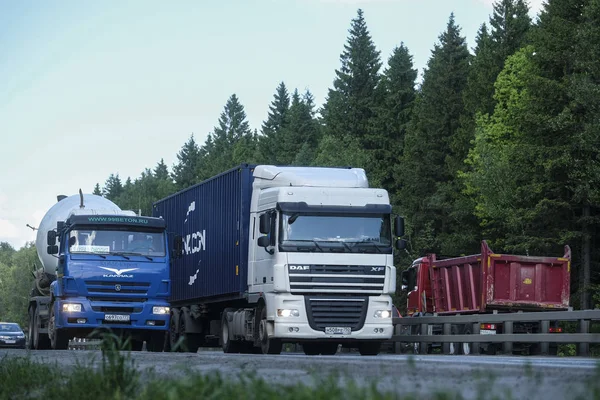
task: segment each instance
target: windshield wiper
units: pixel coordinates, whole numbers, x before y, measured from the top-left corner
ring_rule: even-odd
[[[136,256],[141,256],[147,258],[147,259],[152,261],[154,259],[149,256],[138,252],[111,252],[110,254],[118,255],[123,257],[129,260],[129,256],[128,258],[127,255]]]

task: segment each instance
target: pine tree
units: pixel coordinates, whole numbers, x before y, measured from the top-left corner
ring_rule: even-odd
[[[378,88],[378,99],[374,108],[375,113],[367,140],[372,143],[366,147],[370,148],[368,171],[370,183],[387,189],[394,198],[398,181],[394,177],[396,162],[402,155],[404,146],[404,136],[411,118],[416,94],[415,85],[418,72],[413,66],[412,58],[407,47],[402,42],[399,47],[395,48],[389,59],[388,64]]]
[[[492,27],[491,38],[495,46],[494,52],[496,63],[496,70],[494,71],[497,75],[504,66],[504,61],[518,50],[523,47],[526,41],[527,34],[531,26],[531,19],[529,16],[529,8],[525,0],[499,0],[493,5],[494,11],[489,23]]]
[[[118,198],[122,194],[123,190],[123,186],[120,178],[118,173],[114,174],[111,173],[109,177],[105,183],[103,190],[103,196],[110,200],[114,200]]]
[[[101,191],[99,183],[96,183],[96,184],[93,191],[93,195],[102,196],[102,191]]]
[[[182,147],[177,156],[178,162],[173,167],[172,178],[175,182],[177,189],[183,189],[193,185],[198,182],[197,170],[197,166],[199,162],[200,155],[200,151],[194,139],[194,135],[192,134],[186,143]]]
[[[290,98],[284,82],[281,82],[277,88],[273,100],[270,105],[267,119],[262,126],[262,134],[259,138],[259,148],[261,161],[268,164],[282,164],[279,160],[279,156],[283,151],[280,146],[281,132],[283,128],[287,125],[287,116],[290,106]]]
[[[201,161],[198,168],[198,175],[201,179],[205,179],[222,172],[235,166],[238,160],[235,159],[234,154],[237,145],[237,154],[256,154],[256,138],[247,121],[245,111],[236,94],[232,94],[228,100],[219,119],[219,126],[214,128],[205,146],[203,145]]]
[[[292,98],[291,105],[287,114],[287,125],[282,129],[280,137],[280,144],[281,152],[278,158],[278,162],[283,165],[309,165],[313,161],[320,137],[320,132],[318,124],[314,117],[314,102],[312,94],[307,90],[302,97],[295,88]]]
[[[344,52],[340,55],[341,68],[335,71],[336,75],[334,82],[334,88],[329,90],[328,97],[322,113],[328,134],[339,138],[345,135],[360,139],[366,135],[373,113],[375,89],[379,81],[379,71],[381,67],[380,54],[376,49],[365,22],[363,11],[359,8],[356,18],[352,20],[349,36],[344,47]]]
[[[401,190],[402,210],[407,216],[409,229],[413,237],[410,242],[418,252],[433,251],[444,254],[454,254],[458,251],[470,250],[476,240],[462,222],[457,220],[461,211],[456,206],[456,194],[460,192],[456,178],[459,155],[453,153],[451,146],[459,127],[459,119],[464,110],[462,100],[463,91],[466,85],[470,58],[465,39],[460,34],[460,30],[451,13],[446,31],[439,36],[439,44],[435,44],[425,72],[420,94],[415,105],[414,116],[405,138],[405,149],[400,179],[403,185]]]

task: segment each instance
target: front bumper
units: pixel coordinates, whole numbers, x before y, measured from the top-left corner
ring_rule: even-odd
[[[77,297],[66,300],[60,300],[56,302],[55,307],[58,307],[56,328],[95,328],[102,327],[114,329],[151,330],[163,331],[168,329],[169,325],[169,314],[152,314],[153,307],[169,307],[168,303],[161,301],[131,302],[126,303],[105,301],[91,301],[86,298]],[[81,304],[82,308],[80,312],[75,312],[71,311],[67,312],[63,311],[63,303],[76,304]]]
[[[321,322],[319,329],[315,329],[314,317],[312,325],[309,321],[311,311],[307,309],[310,305],[304,296],[287,294],[275,296],[273,315],[274,319],[273,330],[273,337],[285,340],[334,340],[342,342],[349,342],[357,340],[389,340],[393,335],[393,327],[391,315],[387,318],[375,318],[375,311],[380,310],[392,310],[391,298],[386,295],[366,297],[368,303],[362,323],[348,334],[334,334],[326,333]],[[299,315],[295,317],[277,317],[277,309],[293,309],[299,311]],[[336,317],[332,316],[332,327],[341,326],[334,322]]]
[[[26,341],[24,337],[22,338],[0,338],[0,348],[25,348],[26,345]]]

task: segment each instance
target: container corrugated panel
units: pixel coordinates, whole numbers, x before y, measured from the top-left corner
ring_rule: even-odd
[[[182,236],[184,243],[184,253],[182,257],[173,260],[171,267],[172,293],[171,302],[204,301],[221,297],[241,297],[247,288],[248,258],[248,234],[253,173],[253,166],[244,164],[232,169],[156,202],[153,207],[153,216],[165,218],[168,233]]]
[[[436,313],[444,314],[483,312],[495,309],[503,310],[528,310],[565,309],[569,307],[570,288],[570,248],[565,247],[565,257],[541,257],[495,254],[483,240],[481,254],[444,260],[435,260],[435,257],[430,258],[432,287]]]

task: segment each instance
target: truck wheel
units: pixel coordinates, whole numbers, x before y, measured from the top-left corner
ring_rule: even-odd
[[[183,351],[185,351],[193,353],[197,353],[200,346],[200,339],[197,334],[186,333],[186,329],[185,314],[182,312],[179,317],[179,331],[180,337],[183,337],[184,339],[182,343]]]
[[[280,354],[282,350],[283,345],[281,340],[273,338],[268,338],[266,312],[266,306],[261,309],[261,318],[259,328],[259,337],[263,354]]]
[[[462,343],[462,345],[460,348],[460,354],[466,355],[470,355],[471,353],[471,343]],[[463,330],[462,334],[467,335],[471,334],[471,330],[468,327]],[[475,345],[480,345],[476,343]]]
[[[223,313],[221,323],[221,336],[222,348],[224,353],[239,353],[241,349],[241,343],[238,341],[234,341],[230,340],[229,333],[230,328],[229,326],[229,322],[227,319],[227,309]]]
[[[47,335],[39,332],[41,325],[41,318],[39,314],[39,308],[36,306],[34,316],[34,329],[33,340],[34,348],[38,350],[45,350],[49,348],[49,339]]]
[[[180,317],[179,310],[176,308],[172,310],[171,315],[168,335],[169,345],[170,351],[178,352],[182,352],[182,350],[179,341],[180,337],[179,330],[179,319]]]
[[[54,303],[50,303],[50,316],[48,322],[48,336],[50,341],[50,345],[52,349],[57,350],[67,350],[69,343],[69,337],[66,330],[62,330],[56,329],[56,316],[54,308]]]
[[[382,344],[381,342],[363,342],[358,344],[359,353],[363,356],[375,356],[379,354]]]

